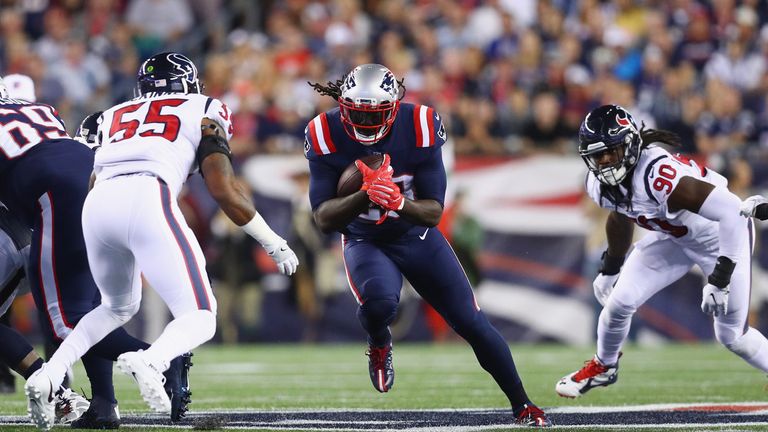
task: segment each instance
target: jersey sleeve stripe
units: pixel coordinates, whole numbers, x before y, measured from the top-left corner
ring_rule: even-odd
[[[323,136],[323,140],[327,148],[329,153],[332,153],[336,151],[335,146],[331,137],[329,125],[326,112],[320,115],[320,120],[322,127]]]
[[[424,146],[426,147],[435,145],[435,112],[434,108],[427,107],[425,115],[424,120],[427,126],[428,131],[427,134],[427,140],[428,144]]]
[[[205,105],[203,113],[206,114],[210,106],[213,101],[213,98],[209,97],[208,98]]]
[[[308,134],[313,150],[317,154],[323,154],[319,144],[317,129],[317,117],[311,121],[310,121],[309,125],[309,130]]]
[[[654,166],[658,161],[667,157],[666,155],[662,155],[653,160],[646,168],[645,173],[644,179],[644,183],[647,195],[657,204],[659,204],[658,200],[654,196],[651,190],[649,180],[648,182],[650,173]]]
[[[433,119],[434,113],[434,109],[421,105],[414,107],[414,120],[416,135],[416,147],[429,147],[434,145],[434,124]]]
[[[313,149],[316,154],[329,154],[336,151],[335,147],[332,141],[331,141],[326,114],[322,113],[312,120],[309,125],[309,133]]]
[[[423,147],[423,142],[422,125],[420,121],[420,111],[421,105],[414,106],[414,124],[416,139],[416,147]]]

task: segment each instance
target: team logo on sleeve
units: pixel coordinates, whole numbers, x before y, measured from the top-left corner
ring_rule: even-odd
[[[446,141],[447,139],[447,134],[443,123],[441,122],[438,130],[437,135],[441,140]]]
[[[308,139],[305,137],[304,143],[304,147],[303,149],[305,157],[307,157],[309,153],[311,146],[311,145]]]

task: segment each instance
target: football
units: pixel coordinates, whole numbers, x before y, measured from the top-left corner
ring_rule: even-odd
[[[339,179],[337,186],[337,197],[344,197],[360,190],[363,182],[362,174],[353,162],[344,170]],[[384,157],[382,154],[375,154],[362,157],[359,159],[372,169],[376,169],[380,167],[383,161]]]

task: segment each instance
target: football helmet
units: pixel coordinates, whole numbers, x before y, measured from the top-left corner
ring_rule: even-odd
[[[396,116],[401,95],[400,86],[394,74],[385,66],[378,64],[364,64],[356,67],[345,76],[341,86],[341,93],[339,99],[341,119],[346,133],[352,138],[363,145],[371,145],[379,141],[387,135]]]
[[[9,93],[6,85],[2,77],[0,77],[0,99],[5,99],[9,97]]]
[[[182,54],[171,52],[165,52],[152,56],[141,64],[137,76],[137,89],[139,96],[152,92],[191,93],[201,93],[203,88],[198,76],[197,68],[191,60]]]
[[[75,134],[74,139],[90,147],[94,147],[96,144],[96,137],[99,120],[102,114],[102,111],[98,111],[91,114],[84,118],[80,124]]]
[[[638,129],[631,114],[623,108],[617,105],[603,105],[591,111],[585,118],[580,127],[579,134],[579,153],[591,171],[601,183],[612,186],[620,184],[632,170],[638,162],[642,140]],[[601,166],[599,161],[608,152],[615,152],[615,163]]]

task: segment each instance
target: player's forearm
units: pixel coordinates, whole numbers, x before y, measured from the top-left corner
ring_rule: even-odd
[[[230,189],[221,194],[212,195],[214,199],[225,214],[230,219],[238,226],[242,226],[249,222],[255,214],[256,210],[251,200],[246,194],[237,184],[233,184]]]
[[[634,224],[629,218],[613,211],[608,217],[606,224],[606,232],[608,244],[607,253],[610,257],[620,258],[624,257],[628,251],[631,245],[634,231]]]
[[[318,228],[325,233],[341,230],[354,220],[356,217],[367,210],[370,202],[365,191],[359,191],[345,197],[334,198],[324,202],[316,209],[313,215]]]
[[[396,212],[402,217],[415,224],[430,227],[436,226],[440,221],[443,211],[443,207],[439,202],[430,199],[422,200],[410,200],[406,199],[403,208]]]

